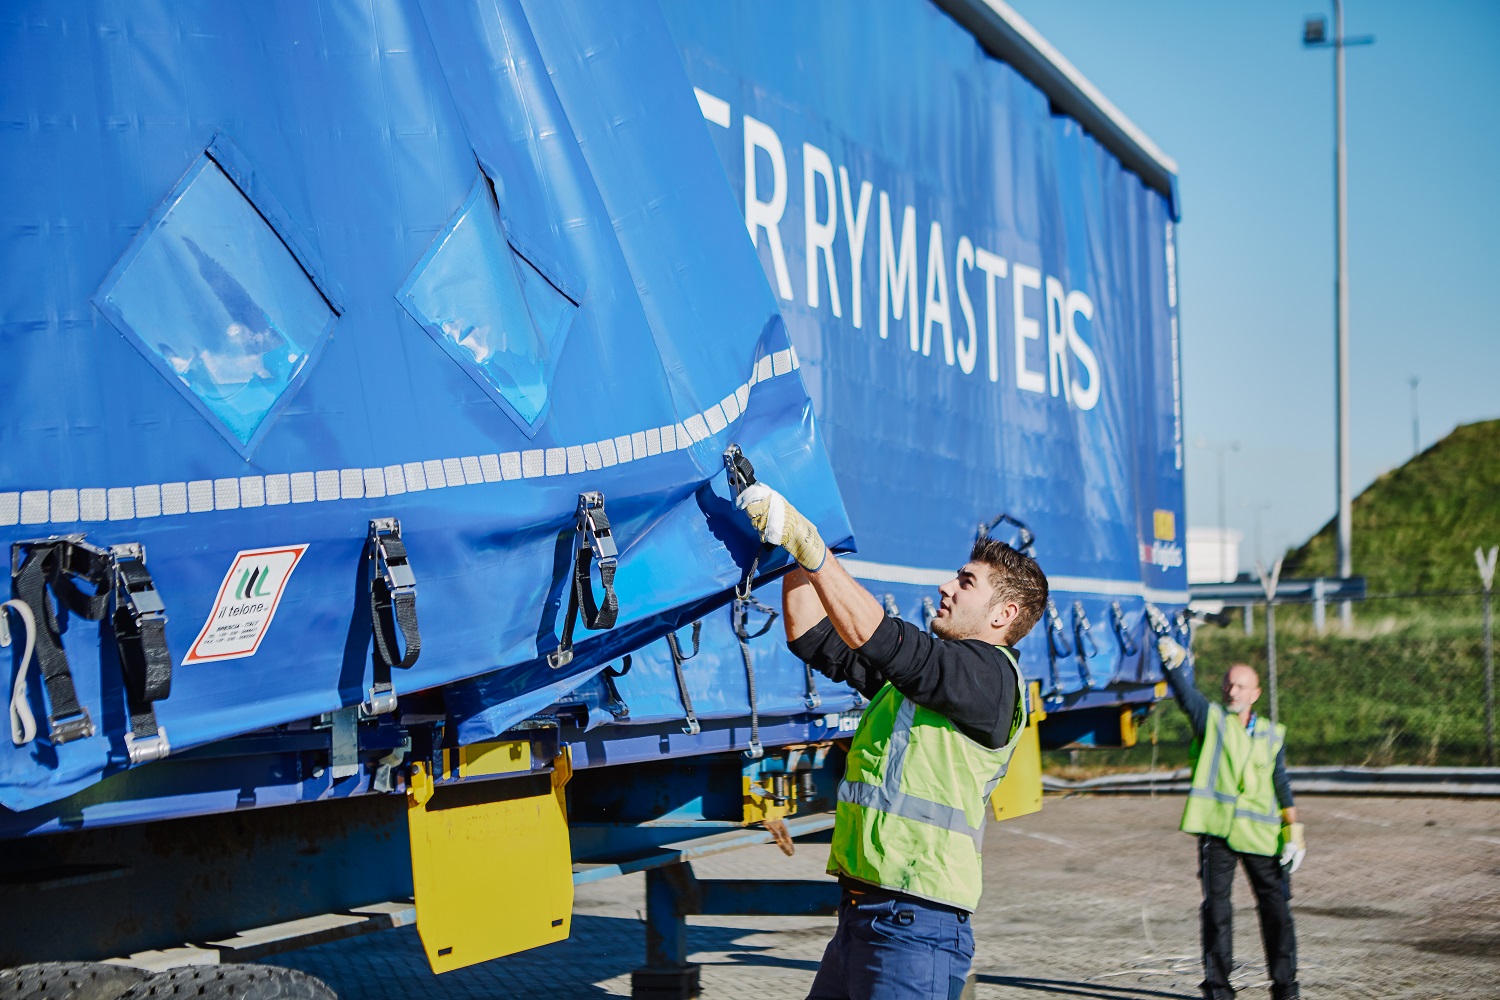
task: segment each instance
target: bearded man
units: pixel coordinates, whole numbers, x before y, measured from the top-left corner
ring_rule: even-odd
[[[838,801],[828,869],[844,886],[838,925],[807,997],[811,1000],[946,1000],[960,995],[972,960],[974,945],[970,917],[980,898],[982,841],[990,796],[1002,779],[1026,721],[1025,687],[1014,648],[1046,610],[1048,581],[1032,558],[997,540],[981,538],[953,579],[939,587],[940,601],[930,634],[910,622],[887,616],[880,604],[828,552],[815,527],[773,489],[755,483],[737,497],[764,541],[785,548],[801,565],[784,579],[783,614],[790,651],[834,681],[846,682],[870,699],[852,739]]]

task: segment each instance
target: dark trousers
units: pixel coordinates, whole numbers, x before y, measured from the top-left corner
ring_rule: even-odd
[[[975,947],[969,913],[919,899],[874,891],[855,894],[846,891],[839,909],[837,933],[828,945],[808,996],[808,1000],[955,1000],[962,994]]]
[[[1232,965],[1232,889],[1237,865],[1243,865],[1255,895],[1268,971],[1273,982],[1272,997],[1278,1000],[1299,997],[1296,973],[1295,937],[1289,902],[1291,896],[1289,878],[1276,857],[1239,853],[1231,849],[1223,838],[1202,835],[1199,842],[1199,873],[1202,884],[1201,931],[1205,976],[1202,986],[1206,998],[1233,998],[1234,992],[1228,981]]]

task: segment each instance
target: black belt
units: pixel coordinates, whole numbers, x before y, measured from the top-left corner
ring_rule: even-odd
[[[80,705],[61,637],[64,628],[57,607],[90,621],[100,621],[107,612],[113,580],[108,553],[85,543],[78,537],[46,539],[12,546],[12,587],[14,596],[31,607],[36,621],[35,652],[48,698],[50,740],[57,745],[92,736],[97,732],[86,708]],[[82,578],[95,588],[93,594],[84,594],[73,581]],[[47,592],[50,588],[59,602],[56,606]]]
[[[684,656],[674,631],[667,633],[666,638],[672,660],[681,702],[684,710],[686,724],[682,731],[688,735],[699,735],[701,727],[697,719],[685,677],[683,664],[699,653],[703,621],[699,620],[692,623],[692,653]]]
[[[547,658],[549,666],[555,669],[568,665],[573,659],[573,634],[580,611],[587,628],[598,631],[608,630],[616,624],[619,606],[614,584],[618,560],[618,552],[612,533],[602,493],[596,491],[579,494],[574,527],[577,543],[572,584],[561,640],[558,646]],[[593,591],[591,567],[597,559],[604,592],[604,602],[602,606],[597,603]]]
[[[165,640],[165,606],[146,567],[143,548],[134,545],[116,547],[116,606],[113,622],[131,722],[131,731],[126,737],[127,752],[133,764],[164,758],[171,751],[166,732],[158,724],[154,704],[170,696],[173,663]]]
[[[417,617],[415,577],[402,539],[400,523],[396,518],[371,519],[365,555],[368,564],[370,611],[374,643],[371,689],[361,711],[367,717],[395,711],[397,698],[392,679],[392,669],[407,669],[415,664],[421,652],[421,636]]]
[[[85,542],[81,534],[16,543],[12,549],[12,587],[15,597],[30,606],[35,621],[34,652],[40,666],[49,709],[49,738],[56,745],[94,736],[97,730],[87,710],[79,701],[62,640],[64,625],[59,609],[89,621],[103,621],[114,597],[113,627],[131,722],[125,741],[130,763],[137,764],[166,757],[170,750],[165,730],[158,725],[154,705],[170,696],[172,663],[165,636],[165,606],[146,567],[144,547],[132,542],[105,550]],[[78,580],[92,586],[92,594],[79,589]]]

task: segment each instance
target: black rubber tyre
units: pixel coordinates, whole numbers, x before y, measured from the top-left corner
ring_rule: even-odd
[[[152,974],[141,969],[102,963],[36,963],[0,971],[0,1000],[116,1000],[132,988],[147,979]]]
[[[155,974],[122,995],[119,1000],[147,1000],[151,998],[190,997],[206,1000],[338,1000],[336,993],[318,978],[299,971],[276,966],[245,964],[226,964],[183,967]]]

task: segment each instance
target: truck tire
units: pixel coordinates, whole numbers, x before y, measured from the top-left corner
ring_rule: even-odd
[[[119,1000],[154,1000],[173,997],[191,997],[206,1000],[338,1000],[336,993],[318,978],[299,971],[275,966],[247,964],[189,966],[158,973],[139,983],[120,996]]]
[[[114,1000],[148,978],[152,973],[137,968],[101,963],[34,963],[0,971],[0,1000]]]

